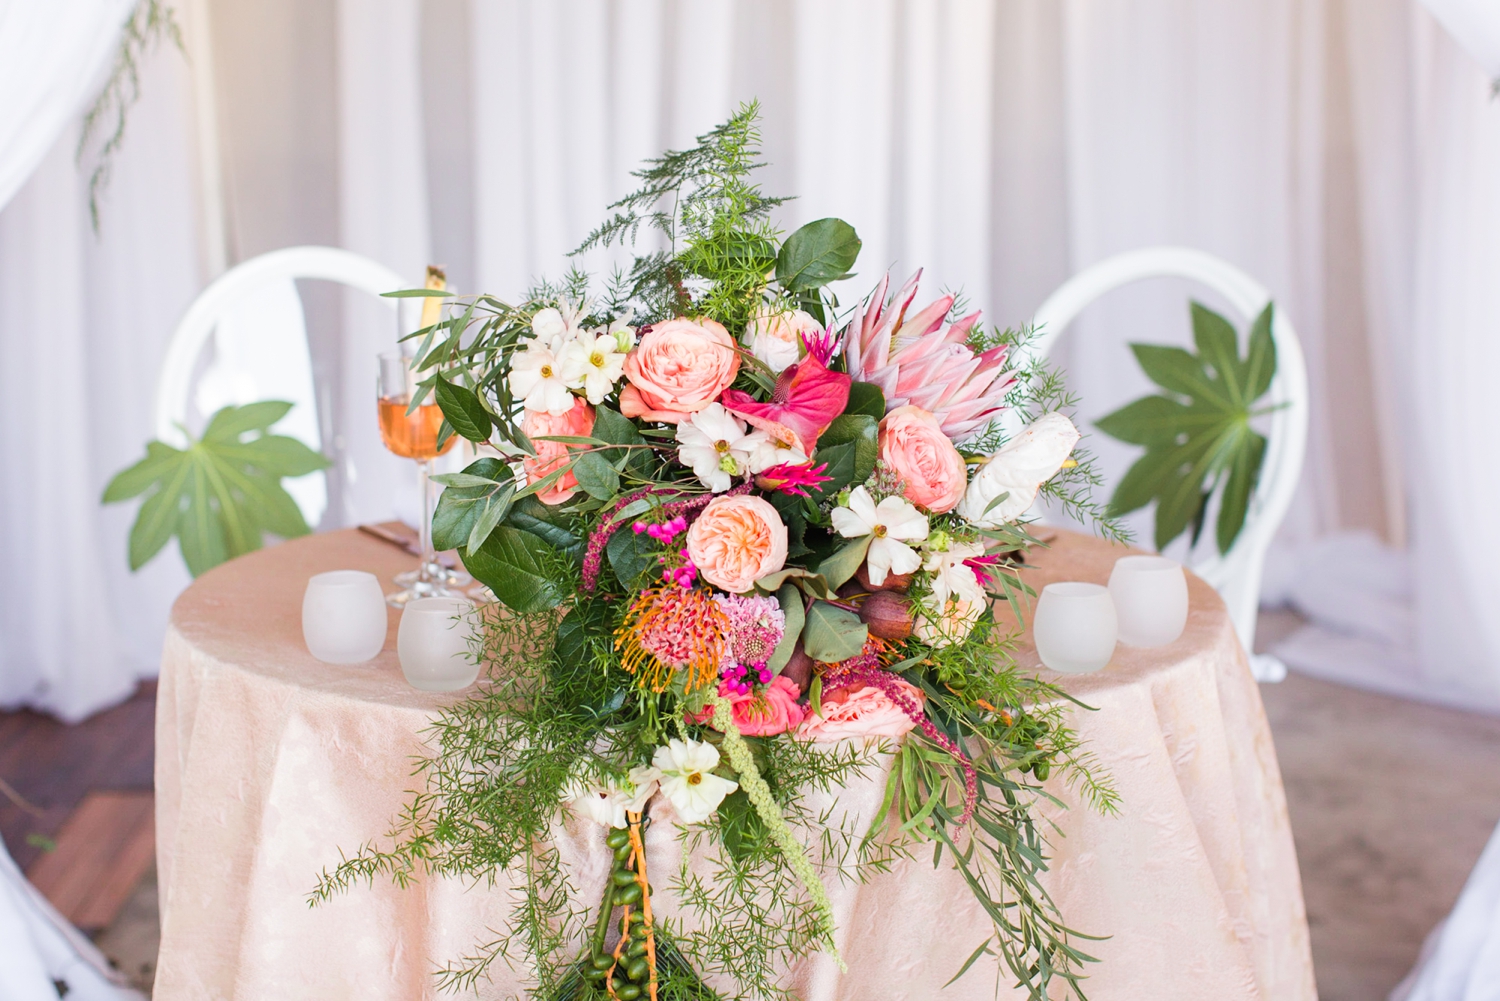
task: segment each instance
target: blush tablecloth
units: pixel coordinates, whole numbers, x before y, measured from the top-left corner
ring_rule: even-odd
[[[158,697],[156,779],[162,938],[155,988],[156,1001],[436,998],[434,971],[503,931],[511,901],[504,889],[432,878],[403,890],[380,880],[311,909],[306,900],[320,871],[372,840],[381,841],[414,784],[412,761],[424,752],[422,732],[452,697],[420,693],[405,685],[396,660],[394,611],[384,652],[367,666],[321,664],[308,654],[300,636],[300,600],[309,575],[337,568],[366,568],[386,580],[415,562],[393,546],[348,531],[310,537],[247,555],[204,575],[177,601],[165,647]],[[1068,691],[1099,711],[1074,713],[1074,722],[1111,774],[1122,805],[1113,817],[1076,805],[1063,813],[1048,885],[1072,927],[1111,938],[1082,945],[1103,961],[1087,968],[1093,1001],[1316,1001],[1299,875],[1275,755],[1258,692],[1221,601],[1205,583],[1191,577],[1189,626],[1176,644],[1155,650],[1121,648],[1100,674],[1062,679]],[[947,990],[940,989],[986,933],[986,921],[956,873],[926,857],[858,886],[831,886],[847,975],[822,956],[801,963],[790,975],[807,1001],[994,998],[998,970],[983,961]],[[1034,588],[1058,579],[1105,581],[1120,549],[1095,539],[1062,533],[1026,573]],[[608,863],[596,828],[574,820],[558,836],[585,901],[595,900]],[[675,870],[677,848],[670,824],[658,823],[648,835],[648,861],[656,874]],[[480,997],[521,995],[522,976],[498,964]],[[883,774],[846,791],[843,802],[868,812],[879,805]]]

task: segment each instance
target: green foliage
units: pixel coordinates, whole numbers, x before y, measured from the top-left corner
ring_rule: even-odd
[[[1032,1001],[1059,997],[1058,982],[1082,1001],[1082,964],[1096,960],[1073,945],[1074,940],[1093,938],[1068,927],[1041,882],[1049,862],[1045,823],[1032,814],[1034,804],[1064,805],[1040,785],[1055,762],[1095,808],[1109,814],[1117,808],[1116,794],[1066,722],[1064,707],[1084,708],[1059,688],[1020,673],[1009,655],[1014,641],[986,614],[966,642],[935,649],[910,643],[906,679],[925,691],[927,716],[941,733],[965,749],[977,772],[978,797],[973,818],[967,828],[956,827],[962,811],[963,766],[946,750],[920,730],[910,733],[889,774],[884,807],[865,840],[884,834],[886,811],[894,807],[895,837],[932,844],[935,866],[947,855],[992,922],[992,934],[979,944],[953,979],[958,979],[983,955],[997,955]]]
[[[856,613],[825,601],[814,601],[807,609],[803,635],[804,651],[814,660],[829,663],[836,663],[858,655],[868,635],[868,629]]]
[[[789,236],[777,254],[775,268],[778,282],[788,293],[797,294],[823,287],[832,282],[847,278],[861,248],[861,242],[852,226],[840,219],[826,218],[807,223]]]
[[[175,535],[190,572],[196,576],[229,559],[261,547],[263,531],[285,538],[307,534],[310,530],[296,504],[281,486],[282,478],[302,476],[327,467],[328,461],[294,438],[271,434],[268,430],[290,410],[291,403],[269,401],[239,407],[227,406],[213,415],[202,437],[181,450],[157,441],[148,442],[146,458],[117,474],[105,489],[103,503],[115,503],[146,493],[129,536],[129,564],[133,571],[147,563]]]
[[[666,152],[635,173],[642,187],[608,207],[617,210],[613,217],[589,234],[574,253],[619,242],[634,244],[643,223],[664,234],[671,251],[637,257],[617,295],[636,301],[642,308],[637,315],[648,322],[693,312],[714,317],[736,335],[743,330],[760,298],[767,272],[777,262],[776,231],[768,216],[785,199],[765,196],[750,178],[759,166],[758,102],[743,104],[727,122],[698,137],[693,149]],[[696,297],[687,290],[688,278],[706,279],[707,287]]]
[[[1100,536],[1121,542],[1131,542],[1129,530],[1100,503],[1094,500],[1094,492],[1102,486],[1103,480],[1092,452],[1082,442],[1074,448],[1071,457],[1076,464],[1062,470],[1040,486],[1039,496],[1058,506],[1062,513],[1083,524],[1091,525]],[[1016,373],[1015,387],[1007,394],[1006,403],[1026,424],[1050,412],[1076,413],[1078,399],[1067,388],[1061,371],[1045,359],[1030,353],[1028,363]],[[1036,340],[1039,331],[1032,327],[998,329],[975,326],[968,345],[977,352],[1003,345],[1009,347],[1012,357]],[[999,422],[993,422],[989,427],[960,446],[960,451],[975,459],[989,456],[1004,445],[1006,438]],[[1026,534],[1022,541],[1031,545],[1036,541]],[[955,302],[954,311],[962,310],[962,304]]]
[[[108,184],[115,157],[123,145],[129,108],[139,99],[141,91],[140,78],[141,63],[162,40],[169,40],[180,52],[185,52],[180,28],[169,0],[138,0],[122,28],[121,40],[109,77],[85,116],[75,155],[80,164],[89,145],[110,120],[109,133],[99,150],[89,181],[89,208],[92,227],[97,234],[99,230],[99,200]]]
[[[514,612],[527,613],[554,607],[562,601],[567,592],[559,588],[548,572],[548,564],[559,559],[560,555],[541,537],[508,525],[499,525],[493,529],[478,550],[461,549],[465,566],[478,580],[490,588],[501,602]]]
[[[1227,553],[1241,531],[1264,460],[1266,439],[1250,427],[1251,419],[1269,411],[1255,407],[1268,390],[1276,370],[1276,354],[1271,332],[1273,306],[1269,303],[1250,328],[1247,356],[1240,358],[1235,328],[1220,315],[1193,301],[1191,307],[1196,355],[1182,348],[1137,344],[1130,345],[1144,372],[1165,392],[1137,400],[1095,422],[1101,431],[1120,440],[1146,447],[1146,453],[1131,467],[1116,488],[1109,507],[1110,515],[1122,515],[1156,501],[1155,544],[1159,550],[1192,526],[1195,545],[1214,492],[1222,490],[1215,538],[1220,553]]]
[[[434,545],[438,550],[462,548],[478,551],[510,510],[516,490],[515,476],[507,464],[495,458],[483,457],[470,464],[461,474],[438,474],[432,478],[445,486],[433,515],[432,536]]]

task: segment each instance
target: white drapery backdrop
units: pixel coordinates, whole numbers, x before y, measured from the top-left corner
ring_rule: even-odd
[[[44,156],[0,214],[0,464],[0,689],[0,706],[31,705],[73,721],[131,694],[139,678],[155,675],[168,606],[188,577],[177,558],[159,560],[133,576],[125,566],[125,538],[134,513],[130,506],[101,507],[98,500],[110,475],[139,457],[151,432],[150,402],[167,337],[200,284],[191,196],[194,182],[185,129],[186,63],[168,46],[146,65],[142,100],[132,112],[126,142],[103,200],[100,234],[91,230],[87,201],[90,164],[74,164],[80,116],[91,92],[59,114]],[[129,4],[114,3],[103,13],[110,35],[94,66],[45,63],[42,68],[77,85],[81,75],[99,85],[98,62],[109,56]],[[11,2],[0,11],[0,19],[51,11],[53,6]],[[11,110],[9,90],[0,120]]]

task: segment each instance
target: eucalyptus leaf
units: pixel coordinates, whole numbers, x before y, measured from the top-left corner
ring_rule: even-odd
[[[837,589],[852,577],[864,561],[874,537],[873,535],[866,535],[846,543],[818,565],[818,572],[826,578],[829,587]]]
[[[805,624],[805,600],[800,589],[793,584],[788,583],[781,586],[776,595],[785,619],[783,636],[767,661],[767,667],[774,673],[779,674],[789,661]]]
[[[868,629],[856,613],[823,601],[814,601],[808,609],[802,635],[805,652],[814,660],[827,663],[834,663],[854,657],[860,653],[868,636]]]
[[[600,452],[584,452],[573,462],[573,471],[580,487],[591,496],[600,500],[609,500],[619,492],[619,473]]]
[[[1220,554],[1229,552],[1242,530],[1267,451],[1265,438],[1249,426],[1259,400],[1268,391],[1275,374],[1276,354],[1271,332],[1273,306],[1269,303],[1251,326],[1245,358],[1240,357],[1236,331],[1227,319],[1194,301],[1191,311],[1196,354],[1180,348],[1133,343],[1132,349],[1144,372],[1166,392],[1134,401],[1095,422],[1100,431],[1125,442],[1145,446],[1146,450],[1116,486],[1108,511],[1114,517],[1156,502],[1154,541],[1159,550],[1190,528],[1195,545],[1214,492],[1223,492],[1214,538]]]
[[[438,374],[435,378],[435,390],[436,400],[445,418],[456,433],[473,442],[484,442],[489,440],[493,427],[492,418],[475,393],[465,387],[450,382]]]
[[[514,497],[516,486],[513,472],[504,461],[491,457],[483,457],[470,464],[462,473],[446,474],[434,478],[445,485],[433,514],[432,539],[436,549],[476,548],[482,545],[491,530],[505,518]],[[482,531],[475,532],[482,524],[486,526]]]

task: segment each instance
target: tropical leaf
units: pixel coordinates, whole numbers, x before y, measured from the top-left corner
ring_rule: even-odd
[[[1180,348],[1141,344],[1130,345],[1143,371],[1165,392],[1139,399],[1096,421],[1098,429],[1116,439],[1147,448],[1117,485],[1107,513],[1117,517],[1156,502],[1154,542],[1159,550],[1190,528],[1194,545],[1203,527],[1211,497],[1221,494],[1215,537],[1219,553],[1227,553],[1242,530],[1264,460],[1267,439],[1249,426],[1252,418],[1263,412],[1256,405],[1269,389],[1276,370],[1275,345],[1270,333],[1274,307],[1269,303],[1250,328],[1246,357],[1240,357],[1237,334],[1227,319],[1194,301],[1191,308],[1195,353]]]
[[[104,491],[103,503],[115,503],[145,494],[129,536],[128,558],[131,570],[137,570],[156,555],[175,536],[190,571],[195,577],[229,559],[261,547],[264,532],[287,539],[311,531],[295,502],[282,486],[283,478],[302,476],[329,466],[328,460],[295,439],[270,433],[270,427],[285,416],[293,405],[276,400],[223,408],[211,417],[202,437],[181,450],[155,440],[146,445],[146,458],[115,475]]]

